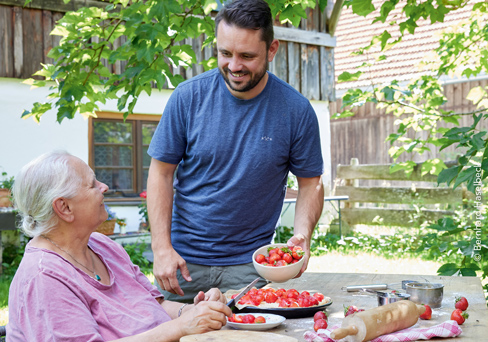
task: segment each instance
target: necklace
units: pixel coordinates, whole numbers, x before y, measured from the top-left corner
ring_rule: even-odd
[[[97,281],[101,281],[101,277],[93,270],[90,269],[81,263],[76,260],[73,256],[64,249],[62,248],[57,244],[49,238],[46,236],[41,234],[40,236],[47,240],[52,244],[62,251],[64,252],[72,258],[76,263],[80,265],[91,273],[93,273],[94,277]],[[92,266],[94,269],[94,263],[93,258],[91,255],[92,262]]]

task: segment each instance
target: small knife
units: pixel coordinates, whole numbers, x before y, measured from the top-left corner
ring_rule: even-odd
[[[236,297],[230,300],[226,305],[232,309],[245,294],[259,281],[260,277],[258,277],[241,291]]]

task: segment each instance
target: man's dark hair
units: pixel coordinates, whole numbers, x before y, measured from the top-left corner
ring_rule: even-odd
[[[224,6],[219,12],[215,20],[215,31],[217,36],[218,25],[223,20],[230,25],[234,25],[240,28],[248,29],[261,30],[262,33],[261,38],[266,44],[268,50],[274,38],[273,27],[273,21],[269,5],[263,0],[236,0]]]

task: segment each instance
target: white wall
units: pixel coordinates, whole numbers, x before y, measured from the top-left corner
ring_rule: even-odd
[[[21,115],[24,109],[29,110],[35,101],[44,101],[49,92],[47,88],[31,90],[29,86],[22,84],[19,79],[0,78],[0,133],[0,171],[5,171],[10,175],[15,175],[20,169],[25,164],[42,153],[56,149],[64,149],[86,161],[88,157],[88,146],[87,142],[88,128],[88,121],[79,116],[72,120],[65,120],[62,125],[58,124],[54,112],[46,113],[39,124],[35,123],[33,119],[21,119]]]
[[[38,125],[32,118],[26,119],[21,119],[21,115],[24,109],[30,110],[34,102],[44,102],[49,92],[48,87],[32,89],[21,80],[8,78],[0,78],[0,172],[5,171],[10,175],[15,175],[23,165],[43,153],[58,149],[63,149],[87,162],[88,162],[88,120],[77,114],[73,120],[66,119],[60,124],[56,122],[56,112],[52,110],[46,113]],[[312,105],[318,117],[321,133],[321,144],[324,161],[324,172],[323,179],[327,194],[331,187],[330,122],[328,104],[324,102],[312,101]],[[142,114],[161,114],[171,94],[170,90],[159,91],[155,90],[150,98],[143,93],[140,98],[134,112]],[[127,219],[127,231],[137,230],[140,218],[136,207],[113,206],[113,210],[121,217]],[[100,106],[100,110],[117,112],[116,101],[112,100]],[[288,215],[294,213],[294,208],[290,208]],[[291,227],[292,223],[284,222]]]
[[[4,171],[10,176],[15,176],[22,166],[36,157],[46,152],[59,149],[65,150],[88,163],[88,120],[77,114],[73,120],[64,119],[61,124],[56,122],[56,112],[52,110],[46,113],[38,124],[31,118],[21,120],[21,115],[24,109],[30,110],[34,102],[44,102],[49,92],[48,87],[32,89],[27,85],[23,84],[21,79],[0,78],[0,173]],[[161,92],[154,91],[152,96],[142,95],[134,111],[143,114],[161,114],[171,92],[166,90]],[[114,206],[113,210],[122,218],[127,218],[127,231],[137,230],[140,219],[137,207]],[[117,112],[116,101],[112,100],[100,106],[100,110]]]

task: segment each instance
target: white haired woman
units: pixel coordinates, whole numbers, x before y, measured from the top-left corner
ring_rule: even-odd
[[[103,193],[109,189],[106,185],[96,180],[94,173],[84,161],[65,152],[52,152],[41,156],[24,166],[17,176],[13,190],[14,202],[22,217],[22,228],[26,235],[34,237],[27,245],[23,259],[10,287],[9,300],[9,322],[7,326],[7,341],[174,341],[185,335],[201,333],[219,329],[226,324],[226,316],[231,316],[231,311],[225,304],[225,298],[218,289],[212,289],[206,293],[201,292],[194,298],[194,304],[188,305],[165,300],[160,293],[130,260],[123,248],[102,234],[94,233],[99,224],[107,219]]]

